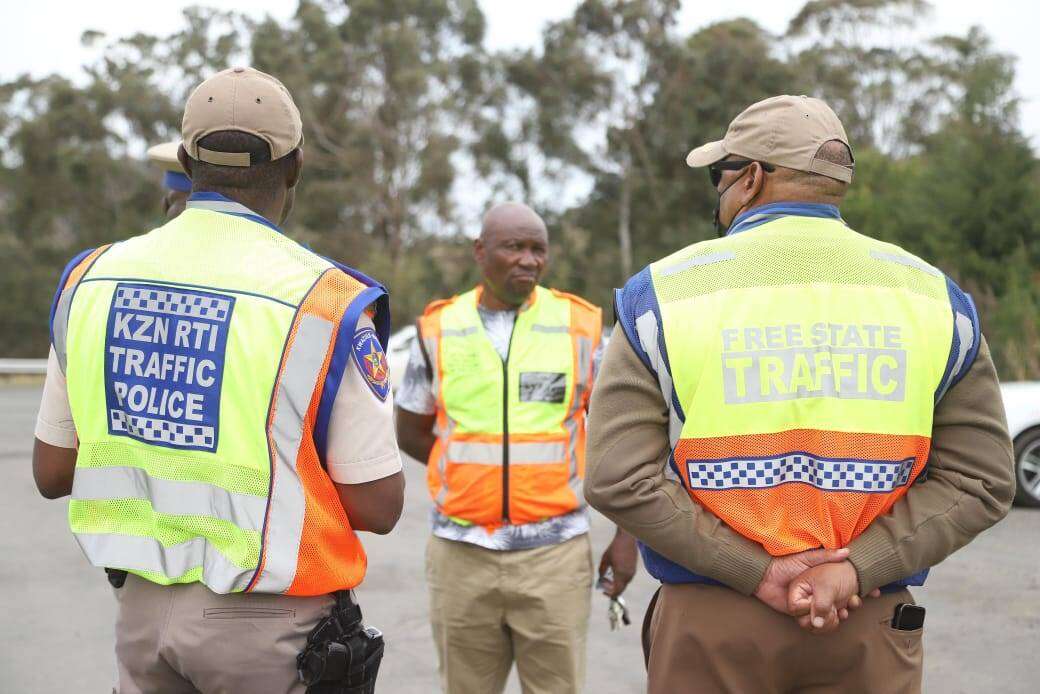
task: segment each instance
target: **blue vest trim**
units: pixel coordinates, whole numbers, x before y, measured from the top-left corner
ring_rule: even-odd
[[[64,288],[72,271],[91,253],[97,249],[87,249],[78,254],[68,262],[61,273],[57,287],[51,303],[48,320],[50,341],[53,346],[54,340],[54,333],[53,324],[58,303]]]
[[[727,231],[727,236],[739,233],[786,216],[798,216],[835,219],[841,220],[840,210],[835,206],[828,204],[797,202],[777,202],[758,206],[739,214],[733,221]]]
[[[968,371],[976,359],[981,342],[981,333],[979,317],[975,306],[970,296],[959,288],[948,276],[946,282],[951,306],[953,326],[951,348],[943,377],[935,393],[934,399],[937,404],[949,389],[959,381]],[[970,343],[965,346],[965,340]]]
[[[315,424],[314,437],[316,448],[322,462],[326,461],[329,425],[334,404],[347,367],[351,359],[353,340],[356,330],[357,323],[365,309],[375,302],[376,308],[375,322],[377,336],[385,352],[387,348],[390,324],[388,294],[385,288],[376,281],[357,271],[335,261],[329,260],[337,268],[368,286],[352,302],[346,310],[340,324],[320,400]]]
[[[652,275],[648,266],[628,280],[624,288],[615,291],[615,318],[620,325],[631,347],[656,380],[659,376],[654,360],[644,349],[638,333],[637,319],[651,311],[655,317],[657,325],[657,337],[656,341],[661,360],[670,375],[671,369],[664,337],[660,308],[653,285]],[[673,410],[681,421],[685,421],[684,411],[673,390],[670,395]]]
[[[279,233],[284,233],[281,228],[261,215],[257,214],[245,206],[221,194],[214,192],[199,191],[191,194],[188,199],[187,208],[207,210],[244,218],[267,227]],[[220,207],[215,206],[209,207],[205,203],[221,203]],[[228,206],[233,206],[238,209],[228,209]]]

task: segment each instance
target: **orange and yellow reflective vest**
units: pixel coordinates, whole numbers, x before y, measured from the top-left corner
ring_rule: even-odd
[[[520,524],[534,522],[571,512],[585,505],[580,488],[584,473],[586,411],[593,381],[593,357],[602,336],[601,310],[576,296],[538,286],[527,303],[517,312],[507,360],[501,358],[486,335],[477,308],[481,289],[430,304],[419,321],[419,335],[430,364],[436,401],[436,442],[428,460],[428,485],[439,512],[457,521],[493,529],[505,523]]]
[[[350,353],[357,317],[376,300],[385,303],[385,289],[304,249],[241,205],[215,194],[194,194],[185,213],[150,233],[108,246],[72,261],[63,278],[52,314],[53,346],[67,377],[69,398],[79,442],[69,521],[78,543],[94,565],[127,570],[159,584],[201,582],[217,593],[249,591],[293,595],[319,595],[356,586],[366,573],[366,556],[321,461],[332,403]]]
[[[970,364],[978,348],[978,319],[969,298],[938,270],[898,247],[859,235],[844,224],[833,206],[779,203],[744,214],[730,236],[693,245],[655,263],[630,280],[617,296],[618,319],[631,345],[658,380],[671,413],[671,473],[697,503],[775,556],[820,547],[843,548],[903,496],[924,470],[929,456],[934,405]],[[668,583],[701,580],[644,547],[647,569]]]

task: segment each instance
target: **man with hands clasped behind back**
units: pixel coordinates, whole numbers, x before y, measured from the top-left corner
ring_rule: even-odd
[[[707,168],[720,199],[715,222],[721,238],[694,244],[645,268],[616,293],[617,329],[607,351],[589,410],[589,468],[584,491],[590,504],[637,537],[648,572],[663,583],[643,625],[650,692],[918,692],[921,684],[923,613],[905,586],[922,584],[929,569],[1006,515],[1014,494],[1012,454],[996,375],[972,300],[937,268],[895,246],[860,235],[844,224],[838,208],[852,179],[854,162],[844,129],[834,112],[819,99],[782,95],[753,104],[732,122],[724,139],[693,150],[687,164]]]

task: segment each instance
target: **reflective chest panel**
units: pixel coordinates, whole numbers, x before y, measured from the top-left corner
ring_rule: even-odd
[[[602,330],[601,310],[574,296],[538,287],[531,302],[518,312],[506,361],[501,358],[486,335],[477,309],[479,292],[475,290],[447,301],[432,303],[419,322],[420,336],[431,362],[434,389],[437,397],[436,441],[428,464],[428,485],[440,512],[458,521],[493,528],[507,522],[517,524],[533,522],[571,512],[583,505],[580,487],[584,472],[585,414],[592,383],[592,361]]]
[[[321,463],[319,446],[343,365],[334,346],[342,339],[348,345],[361,311],[385,293],[302,248],[272,229],[238,216],[190,208],[173,221],[152,232],[95,252],[74,266],[57,301],[53,323],[55,349],[64,366],[79,445],[69,520],[78,542],[94,565],[125,569],[159,584],[201,582],[217,593],[248,591],[302,595],[323,594],[357,585],[364,575],[367,559]]]
[[[844,547],[898,500],[924,469],[929,455],[933,407],[976,344],[977,322],[966,298],[937,270],[900,249],[856,234],[838,220],[790,216],[766,223],[752,231],[695,245],[650,266],[642,293],[629,286],[622,295],[618,311],[629,338],[656,375],[671,405],[672,471],[693,498],[734,529],[778,556],[818,547]]]

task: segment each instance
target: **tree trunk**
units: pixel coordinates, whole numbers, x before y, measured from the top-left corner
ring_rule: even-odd
[[[631,184],[629,176],[630,164],[629,158],[627,156],[621,175],[621,187],[619,204],[618,227],[618,236],[622,285],[632,275],[632,256],[630,223],[631,209]]]

